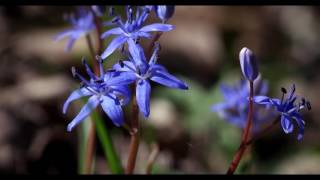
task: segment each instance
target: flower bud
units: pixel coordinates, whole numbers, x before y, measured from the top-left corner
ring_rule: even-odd
[[[162,21],[166,21],[173,16],[175,10],[175,6],[159,5],[160,6],[155,6],[155,10],[156,14]]]
[[[240,63],[242,72],[245,78],[251,81],[253,81],[258,77],[259,73],[257,62],[255,56],[251,50],[245,47],[242,49],[239,54]]]

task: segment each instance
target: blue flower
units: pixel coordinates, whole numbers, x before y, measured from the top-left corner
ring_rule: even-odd
[[[87,11],[83,9],[79,9],[78,14],[78,18],[76,19],[73,14],[69,17],[68,18],[68,19],[72,26],[73,27],[69,29],[62,32],[57,35],[56,35],[54,39],[57,41],[62,39],[66,37],[69,37],[69,40],[65,49],[65,51],[70,51],[75,41],[84,36],[88,34],[94,29],[95,29],[94,19],[94,15],[89,11]]]
[[[218,103],[213,105],[211,109],[214,112],[218,112],[219,117],[225,119],[232,124],[233,124],[240,128],[245,128],[247,119],[247,115],[249,108],[249,103],[248,99],[249,95],[249,83],[245,80],[241,80],[240,82],[234,85],[227,85],[223,84],[220,86],[221,90],[224,100],[224,102]],[[253,125],[253,129],[255,132],[257,131],[275,115],[269,112],[269,110],[264,108],[261,106],[254,106]],[[255,82],[254,86],[255,94],[261,95],[265,95],[268,90],[268,86],[266,82],[259,79],[259,80]]]
[[[92,110],[93,110],[100,104],[102,108],[116,126],[122,125],[124,121],[123,112],[121,106],[127,104],[130,99],[130,92],[128,86],[122,86],[117,84],[117,81],[113,81],[113,77],[118,76],[112,71],[108,71],[104,73],[102,64],[100,59],[100,75],[96,76],[91,70],[84,59],[83,63],[90,78],[90,80],[86,79],[77,72],[76,72],[75,68],[72,69],[73,75],[81,80],[82,87],[72,92],[66,101],[63,106],[63,113],[65,114],[70,103],[75,100],[79,99],[86,96],[90,96],[87,103],[83,107],[80,111],[78,115],[68,124],[67,130],[70,131],[78,124],[86,118],[88,117]]]
[[[104,39],[111,35],[116,35],[116,37],[111,41],[109,45],[106,49],[101,56],[103,60],[111,54],[119,47],[125,43],[129,41],[129,39],[136,41],[137,39],[141,37],[146,38],[151,38],[151,32],[159,31],[164,32],[170,31],[170,30],[174,29],[174,25],[166,24],[156,23],[144,26],[143,25],[143,24],[147,18],[150,12],[150,9],[146,7],[142,8],[142,11],[140,16],[140,11],[138,7],[136,11],[135,18],[133,15],[133,11],[131,7],[127,5],[126,11],[127,15],[127,19],[125,23],[124,24],[119,16],[115,18],[112,22],[112,23],[117,25],[117,27],[111,29],[105,32],[101,35],[101,38]]]
[[[151,88],[149,80],[151,80],[158,83],[171,88],[182,89],[186,90],[189,87],[184,82],[169,74],[167,70],[162,66],[156,63],[157,59],[157,55],[159,47],[157,43],[151,57],[149,63],[147,63],[142,47],[138,44],[134,44],[133,40],[129,39],[128,41],[129,45],[129,51],[131,55],[131,61],[120,61],[119,63],[115,64],[113,68],[119,73],[122,74],[116,77],[118,84],[127,84],[135,82],[136,84],[136,100],[140,110],[144,115],[146,117],[148,117],[150,112],[150,96]]]
[[[282,128],[286,134],[292,133],[294,129],[294,123],[295,121],[298,127],[298,135],[297,139],[300,140],[302,139],[304,133],[304,129],[305,123],[300,113],[300,110],[306,108],[310,111],[311,107],[310,102],[307,101],[303,98],[301,98],[301,103],[300,101],[297,105],[295,102],[297,98],[298,97],[294,95],[295,91],[295,86],[294,83],[291,87],[291,90],[288,96],[285,99],[285,94],[287,93],[285,88],[282,88],[282,92],[283,92],[281,100],[276,98],[270,98],[266,96],[255,96],[253,100],[254,100],[255,103],[265,105],[269,105],[275,107],[276,111],[280,114],[281,118],[281,120],[280,118]]]
[[[251,81],[253,81],[258,77],[259,73],[257,62],[255,56],[251,50],[245,47],[240,51],[239,55],[240,63],[242,72],[245,78]]]

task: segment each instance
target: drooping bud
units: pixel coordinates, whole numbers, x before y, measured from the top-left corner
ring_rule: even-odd
[[[166,21],[173,16],[175,10],[175,6],[159,5],[154,7],[156,8],[154,9],[158,18],[159,18],[164,22]]]
[[[245,47],[240,51],[239,55],[240,63],[242,72],[245,78],[251,81],[253,81],[258,77],[259,73],[257,62],[255,56],[251,50]]]

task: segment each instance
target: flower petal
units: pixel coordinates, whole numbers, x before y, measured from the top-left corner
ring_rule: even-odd
[[[70,37],[64,50],[66,52],[70,51],[72,47],[77,39],[72,37]]]
[[[129,71],[136,72],[136,68],[132,62],[130,61],[124,61],[114,64],[113,69],[119,71]]]
[[[269,97],[265,96],[254,96],[253,98],[253,102],[255,102],[255,103],[264,105],[271,104],[270,99]]]
[[[67,129],[69,132],[78,124],[86,118],[91,112],[93,110],[98,106],[99,102],[99,98],[97,96],[93,95],[88,100],[88,101],[82,108],[78,114],[72,121],[72,122],[68,124]]]
[[[128,86],[110,86],[111,89],[112,87],[112,92],[119,100],[121,105],[125,105],[130,102],[131,96],[131,92]]]
[[[105,32],[101,35],[101,39],[104,39],[111,35],[119,35],[123,33],[124,33],[122,29],[118,27],[111,29]]]
[[[135,73],[130,71],[131,72],[127,71],[123,71],[121,72],[117,71],[113,73],[112,78],[111,78],[107,81],[107,85],[109,86],[116,85],[127,85],[133,83],[137,78],[136,74]]]
[[[123,36],[120,36],[116,37],[112,40],[107,48],[103,53],[101,56],[102,59],[105,59],[111,54],[121,45],[126,42],[127,38],[128,37]]]
[[[136,97],[137,103],[141,112],[143,112],[144,116],[145,117],[147,118],[149,116],[150,112],[150,94],[151,88],[149,82],[146,80],[139,80],[136,87]]]
[[[285,133],[287,134],[292,132],[294,127],[292,122],[291,121],[290,117],[289,117],[286,115],[282,115],[281,118],[281,125]]]
[[[230,105],[226,103],[216,103],[218,104],[214,104],[211,108],[211,111],[216,112],[225,110],[225,109],[230,107]]]
[[[174,25],[166,24],[159,23],[155,23],[153,24],[147,25],[141,28],[139,31],[147,32],[156,31],[160,31],[165,32],[173,30],[175,27]]]
[[[72,101],[76,100],[82,97],[92,95],[92,92],[91,92],[87,89],[83,87],[83,88],[78,89],[72,92],[71,94],[65,102],[63,106],[63,113],[65,114],[69,105]]]
[[[148,65],[146,61],[146,60],[143,48],[138,44],[136,44],[130,37],[128,40],[128,47],[130,54],[132,57],[133,61],[135,65],[141,72],[143,74],[147,71]]]
[[[72,34],[73,32],[73,31],[69,29],[70,30],[65,30],[65,31],[58,33],[55,37],[54,35],[54,39],[53,37],[54,41],[58,41]]]
[[[160,70],[156,70],[158,71],[153,72],[151,78],[150,78],[151,80],[168,87],[173,88],[188,90],[188,86],[182,81],[178,79],[172,75],[165,71]]]
[[[119,126],[123,124],[124,123],[124,119],[123,112],[121,106],[122,105],[117,105],[114,100],[107,96],[103,96],[102,98],[102,102],[101,104],[102,108],[104,111],[112,121],[115,126]]]

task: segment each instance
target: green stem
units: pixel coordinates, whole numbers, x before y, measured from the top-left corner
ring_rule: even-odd
[[[103,119],[100,117],[98,113],[94,111],[92,114],[92,116],[96,125],[96,131],[101,144],[104,151],[105,156],[109,164],[111,172],[115,174],[121,174],[123,173],[123,169],[121,163],[115,150],[113,144],[112,139],[108,132],[103,123]]]

